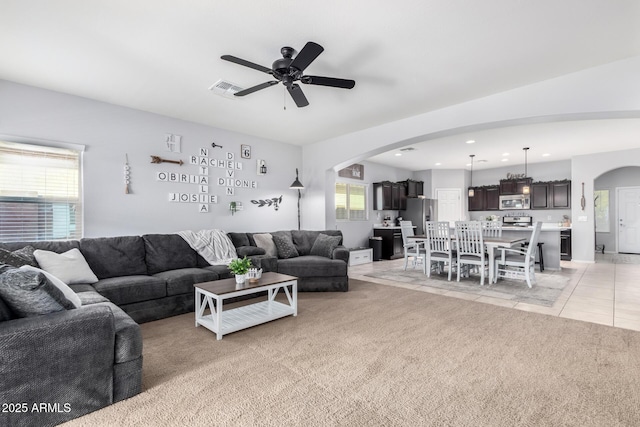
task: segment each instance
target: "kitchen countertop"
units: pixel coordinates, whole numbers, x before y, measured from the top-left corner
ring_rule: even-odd
[[[402,228],[399,226],[392,225],[386,226],[385,226],[381,224],[374,224],[373,227],[373,229],[395,229],[399,230]],[[417,227],[414,224],[413,228]]]
[[[541,231],[557,231],[570,230],[572,226],[560,226],[556,224],[552,223],[543,223],[542,228],[541,226]],[[533,226],[522,227],[520,226],[503,226],[502,229],[512,231],[529,231],[533,229]]]

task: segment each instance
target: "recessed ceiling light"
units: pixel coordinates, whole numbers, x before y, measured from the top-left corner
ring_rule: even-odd
[[[503,162],[505,162],[509,160],[508,158],[504,158],[500,160]]]
[[[464,166],[471,166],[471,163],[468,163]]]
[[[402,153],[395,153],[395,156],[402,156]]]
[[[472,144],[476,142],[475,140],[467,140],[466,143],[468,144]]]
[[[550,153],[545,153],[541,155],[544,157],[549,157],[550,155]]]
[[[503,156],[509,156],[509,154],[510,153],[506,152],[501,155]]]
[[[440,166],[441,164],[442,163],[438,162],[434,164],[437,166]]]
[[[477,163],[486,163],[489,161],[487,160],[477,160]]]

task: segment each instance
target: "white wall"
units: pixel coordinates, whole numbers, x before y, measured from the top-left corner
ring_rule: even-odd
[[[171,232],[187,229],[219,228],[228,231],[268,231],[297,228],[297,192],[288,188],[295,178],[295,167],[301,167],[301,147],[262,139],[136,110],[0,80],[0,134],[86,145],[84,164],[84,205],[85,237]],[[197,167],[190,165],[150,164],[150,155],[158,155],[166,158],[187,160],[190,154],[196,154],[200,147],[208,147],[211,157],[219,157],[228,151],[234,153],[237,161],[242,162],[244,170],[234,172],[238,178],[258,181],[258,189],[236,188],[235,196],[224,196],[224,188],[211,183],[209,193],[218,195],[218,205],[211,205],[211,213],[199,213],[196,204],[169,203],[167,199],[170,192],[198,193],[195,184],[167,183],[156,181],[156,171],[178,171],[197,175]],[[164,152],[164,133],[182,134],[182,154]],[[284,198],[278,211],[268,207],[259,207],[250,201],[281,196]],[[124,194],[123,171],[125,152],[129,158],[132,194]],[[266,176],[256,176],[256,159],[265,159],[269,170]],[[242,202],[245,209],[232,216],[227,205],[231,200]],[[249,144],[252,148],[251,160],[240,159],[240,144]],[[226,169],[210,169],[209,176],[212,180],[223,176]],[[210,147],[212,142],[222,145],[223,149]],[[305,184],[305,174],[301,173],[300,180]]]
[[[605,173],[595,179],[594,190],[609,190],[609,232],[596,232],[596,243],[600,245],[605,244],[605,252],[616,252],[616,237],[618,228],[616,214],[617,197],[615,188],[624,187],[640,186],[640,167],[623,167]]]
[[[359,163],[364,166],[364,180],[359,180],[347,179],[338,176],[336,171],[333,179],[338,182],[361,184],[368,184],[367,198],[369,219],[366,221],[335,221],[335,214],[334,215],[332,224],[329,228],[335,228],[342,231],[344,239],[344,245],[348,247],[368,247],[368,238],[373,235],[373,225],[382,223],[384,216],[388,214],[394,220],[398,215],[398,211],[381,211],[373,210],[373,187],[372,183],[384,181],[388,181],[397,182],[412,178],[412,172],[405,170],[369,162],[364,161]],[[334,198],[326,203],[331,204],[335,213]]]
[[[588,155],[577,156],[572,159],[572,212],[573,221],[572,226],[572,259],[590,262],[594,262],[595,247],[593,189],[596,178],[605,173],[620,168],[630,166],[640,166],[640,149],[634,149]],[[584,192],[586,203],[585,209],[582,210],[580,202],[582,193],[581,187],[584,182]]]
[[[325,199],[330,199],[333,191],[331,181],[326,172],[333,168],[338,169],[363,160],[380,153],[412,143],[479,129],[549,121],[628,117],[640,117],[640,81],[637,77],[640,73],[640,56],[626,59],[449,107],[312,144],[303,148],[303,162],[307,176],[322,178],[311,179],[307,192],[314,204],[304,204],[305,216],[304,228],[322,228],[333,214],[331,207],[321,205]],[[593,260],[593,233],[579,226],[573,234],[574,259],[588,261]],[[572,170],[572,180],[575,186],[586,175],[591,177],[591,192],[594,177],[587,171],[580,170],[577,174]],[[580,197],[577,191],[573,191],[572,212],[575,227]],[[590,251],[576,251],[576,247],[590,247]]]

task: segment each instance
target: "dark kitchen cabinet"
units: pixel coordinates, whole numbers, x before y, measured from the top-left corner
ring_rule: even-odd
[[[500,195],[504,195],[523,194],[525,186],[530,186],[532,182],[532,178],[521,178],[523,179],[518,179],[500,180]]]
[[[561,230],[560,237],[560,250],[561,260],[572,260],[571,237],[571,229],[567,229],[565,230]]]
[[[382,229],[376,228],[374,231],[374,236],[382,238],[382,249],[381,257],[384,259],[394,259],[404,257],[404,251],[401,230],[398,228],[388,228]]]
[[[406,209],[406,186],[402,183],[393,183],[389,181],[385,181],[373,184],[374,192],[374,200],[373,202],[374,210],[402,210]]]
[[[560,181],[550,183],[550,189],[551,207],[558,209],[569,209],[571,206],[571,181]]]
[[[549,184],[545,182],[539,183],[533,183],[531,186],[531,190],[530,194],[531,198],[531,209],[550,209],[551,207],[550,188]]]
[[[468,196],[468,211],[481,211],[485,210],[485,192],[484,188],[480,187],[469,187],[474,190],[474,196]]]
[[[375,183],[373,184],[374,192],[374,198],[373,202],[374,210],[392,210],[392,183],[387,181],[384,182]]]
[[[485,210],[499,210],[499,186],[484,187],[485,197]]]
[[[531,209],[569,209],[571,206],[571,181],[567,180],[561,180],[563,181],[543,182],[536,182],[531,185]]]
[[[418,181],[409,179],[403,182],[406,186],[406,198],[416,198],[424,195],[423,186],[423,181]]]
[[[468,197],[468,205],[469,211],[480,211],[499,210],[499,186],[485,186],[481,187],[471,187],[474,191],[474,197]]]

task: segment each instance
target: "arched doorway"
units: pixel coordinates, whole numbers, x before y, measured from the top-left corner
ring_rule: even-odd
[[[596,250],[608,253],[633,253],[640,254],[640,166],[626,166],[610,170],[600,175],[594,179],[594,220]]]

